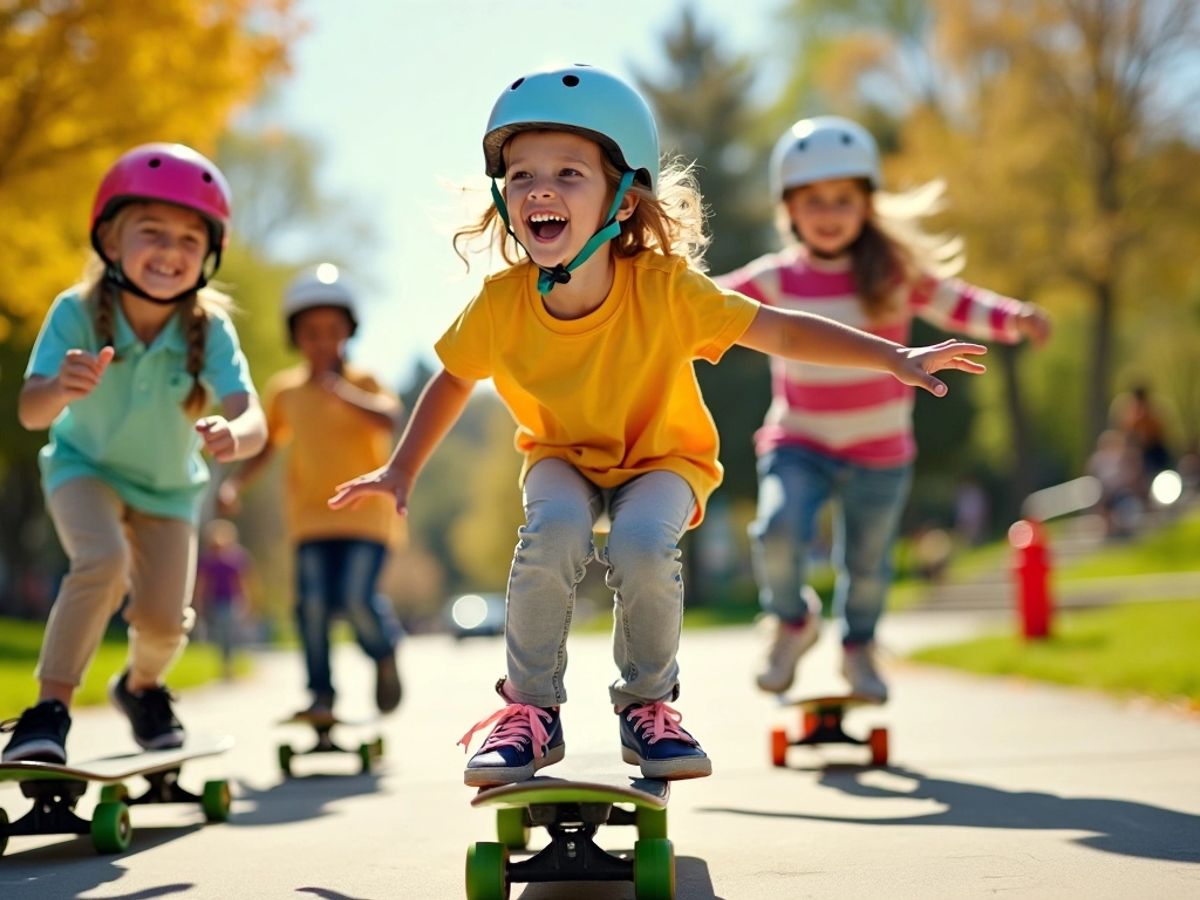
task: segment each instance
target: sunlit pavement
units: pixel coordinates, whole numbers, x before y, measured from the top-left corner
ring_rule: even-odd
[[[1200,897],[1200,718],[1170,707],[1018,682],[963,676],[888,659],[894,699],[887,707],[853,712],[845,727],[851,732],[885,724],[891,731],[891,767],[868,769],[864,748],[791,749],[787,768],[772,767],[768,735],[775,724],[796,728],[796,715],[750,686],[757,637],[749,628],[684,633],[683,692],[676,706],[715,762],[713,777],[676,785],[669,810],[680,898],[911,897]],[[492,686],[504,663],[502,639],[410,638],[401,656],[407,696],[399,712],[382,723],[387,753],[377,775],[360,775],[355,757],[305,757],[295,761],[296,778],[284,781],[278,768],[276,744],[309,740],[304,731],[271,724],[304,702],[298,655],[264,654],[252,679],[190,692],[179,705],[190,730],[233,732],[238,745],[224,757],[193,762],[182,773],[187,786],[227,774],[237,780],[234,816],[228,824],[203,826],[198,812],[178,807],[134,807],[134,843],[124,855],[97,856],[86,837],[12,838],[0,866],[0,897],[226,898],[308,896],[334,898],[451,898],[463,896],[463,862],[468,843],[495,838],[491,811],[472,809],[460,776],[465,757],[454,741],[498,705]],[[554,769],[567,774],[573,753],[611,753],[614,771],[621,771],[616,721],[606,700],[612,665],[607,638],[578,634],[571,639],[564,724],[568,758]],[[899,654],[923,643],[966,636],[1002,614],[900,613],[887,618],[882,640]],[[74,759],[132,747],[125,725],[108,709],[79,710],[69,744]],[[337,674],[346,716],[366,715],[372,693],[372,669],[353,645],[338,649]],[[517,885],[514,898],[633,898],[631,885]],[[839,690],[836,648],[828,632],[801,672],[804,691]],[[13,785],[2,786],[0,804],[13,818],[28,804]],[[633,832],[616,828],[600,835],[605,846],[627,850]],[[97,793],[93,787],[80,808],[89,811]],[[350,728],[352,743],[373,733]]]

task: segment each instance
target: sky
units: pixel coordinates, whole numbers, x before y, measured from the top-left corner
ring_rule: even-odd
[[[433,344],[480,287],[489,260],[480,256],[468,274],[450,246],[454,230],[467,222],[486,190],[481,143],[491,106],[503,88],[522,74],[575,61],[600,66],[628,79],[634,68],[651,74],[663,71],[662,34],[677,19],[683,0],[411,0],[300,0],[299,12],[310,27],[293,48],[293,71],[275,99],[280,125],[315,140],[324,152],[318,182],[329,195],[348,199],[365,216],[377,239],[354,261],[364,303],[363,322],[350,357],[394,385],[406,381],[418,359],[436,366]],[[702,24],[720,29],[727,51],[753,52],[769,46],[772,15],[782,0],[692,0]]]

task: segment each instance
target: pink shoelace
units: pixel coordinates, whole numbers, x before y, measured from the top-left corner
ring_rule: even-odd
[[[639,706],[629,713],[629,720],[634,727],[641,730],[643,735],[647,736],[651,745],[663,739],[677,739],[695,745],[695,740],[678,726],[682,719],[682,714],[663,701],[658,701]]]
[[[496,749],[505,746],[520,747],[531,741],[535,757],[541,758],[550,737],[543,723],[543,718],[548,722],[552,720],[552,714],[537,706],[518,703],[510,703],[488,717],[473,725],[459,741],[465,752],[474,733],[495,722],[496,726],[481,747],[479,751]]]

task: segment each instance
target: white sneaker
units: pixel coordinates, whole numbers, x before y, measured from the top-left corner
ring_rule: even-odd
[[[876,664],[876,646],[874,642],[843,647],[842,675],[848,680],[851,694],[872,698],[882,703],[888,699],[888,687],[881,677]]]
[[[821,607],[819,598],[813,590],[806,586],[804,590],[809,612],[805,622],[799,626],[787,623],[772,614],[764,617],[765,627],[769,634],[769,644],[763,668],[756,677],[756,683],[761,690],[772,693],[785,693],[794,683],[797,666],[802,656],[812,648],[818,640],[821,624]]]

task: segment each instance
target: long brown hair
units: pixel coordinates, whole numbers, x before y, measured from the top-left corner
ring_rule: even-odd
[[[711,238],[704,233],[705,212],[695,175],[695,166],[680,159],[670,159],[659,173],[657,193],[636,180],[627,191],[639,201],[632,215],[621,224],[621,233],[611,241],[613,253],[621,257],[632,257],[648,249],[683,257],[691,267],[704,271],[703,254]],[[454,250],[469,270],[472,244],[480,244],[497,250],[508,265],[515,265],[523,259],[519,245],[507,231],[495,205],[491,201],[474,223],[455,232],[453,239]],[[621,179],[622,174],[601,147],[601,157],[610,202]]]
[[[944,182],[935,180],[905,192],[889,192],[872,189],[865,179],[859,185],[869,198],[868,212],[859,235],[848,249],[855,288],[868,319],[878,321],[897,309],[903,303],[900,288],[928,275],[947,277],[961,271],[964,261],[961,239],[951,235],[926,233],[921,221],[943,209]],[[788,215],[785,203],[780,205],[780,228],[802,243],[801,236]]]
[[[204,367],[207,336],[210,316],[218,310],[228,312],[233,306],[231,299],[220,291],[208,286],[177,302],[175,315],[179,316],[186,341],[186,370],[193,382],[190,391],[181,404],[184,411],[189,417],[200,417],[211,403],[209,394],[200,377]],[[102,346],[115,346],[116,307],[120,300],[120,289],[104,278],[105,262],[94,253],[86,265],[80,288],[81,294],[92,307],[94,326]],[[102,227],[118,233],[127,219],[128,211],[137,204],[127,204]]]

